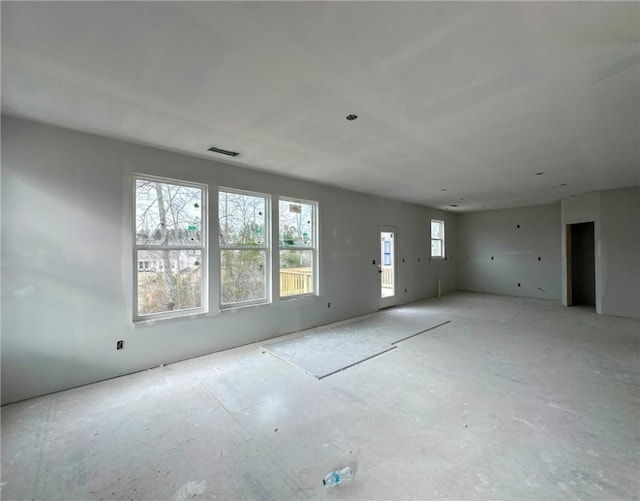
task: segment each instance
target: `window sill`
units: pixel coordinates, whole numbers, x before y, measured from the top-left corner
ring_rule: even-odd
[[[195,311],[190,313],[180,314],[150,318],[146,318],[134,319],[132,323],[134,329],[149,327],[154,325],[157,323],[162,323],[186,320],[194,320],[210,316],[208,311]]]
[[[254,302],[234,305],[230,305],[220,306],[219,313],[232,312],[254,307],[265,306],[271,305],[273,303],[270,301],[266,301],[262,302]]]
[[[280,302],[281,301],[287,301],[299,299],[304,299],[313,298],[319,296],[315,293],[308,293],[306,294],[300,294],[287,296],[279,297]]]

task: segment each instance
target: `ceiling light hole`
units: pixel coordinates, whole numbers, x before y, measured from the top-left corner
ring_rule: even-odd
[[[539,176],[544,175],[544,172],[538,172],[537,171],[536,176]]]
[[[358,117],[358,116],[354,114],[350,114],[346,116],[346,118],[347,120],[352,121],[356,120]]]

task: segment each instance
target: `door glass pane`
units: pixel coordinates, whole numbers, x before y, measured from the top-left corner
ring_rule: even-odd
[[[202,267],[201,250],[143,250],[137,251],[137,278],[138,288],[137,293],[138,315],[143,315],[202,307]]]
[[[380,259],[381,283],[381,297],[383,298],[390,297],[395,295],[394,274],[394,236],[393,232],[380,232],[381,238],[381,254]]]
[[[221,250],[221,304],[227,304],[266,299],[266,271],[265,260],[266,254],[265,250]]]
[[[280,250],[280,296],[284,297],[288,296],[313,293],[313,250]]]

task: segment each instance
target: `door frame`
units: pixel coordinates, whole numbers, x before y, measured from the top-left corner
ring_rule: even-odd
[[[398,304],[398,257],[398,234],[396,226],[384,225],[377,225],[377,247],[378,265],[376,271],[378,275],[377,285],[378,309],[382,309],[392,307]],[[393,233],[393,240],[394,240],[392,248],[393,268],[393,274],[394,294],[395,295],[383,298],[381,293],[382,287],[382,264],[381,241],[381,232],[388,232]]]
[[[566,251],[566,294],[567,306],[573,306],[572,276],[572,224],[566,224],[565,227]]]

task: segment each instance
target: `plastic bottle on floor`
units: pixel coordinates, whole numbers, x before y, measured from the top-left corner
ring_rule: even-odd
[[[323,480],[323,485],[328,486],[333,486],[338,485],[354,477],[354,472],[350,466],[346,466],[346,467],[338,471],[333,471],[329,472]]]

